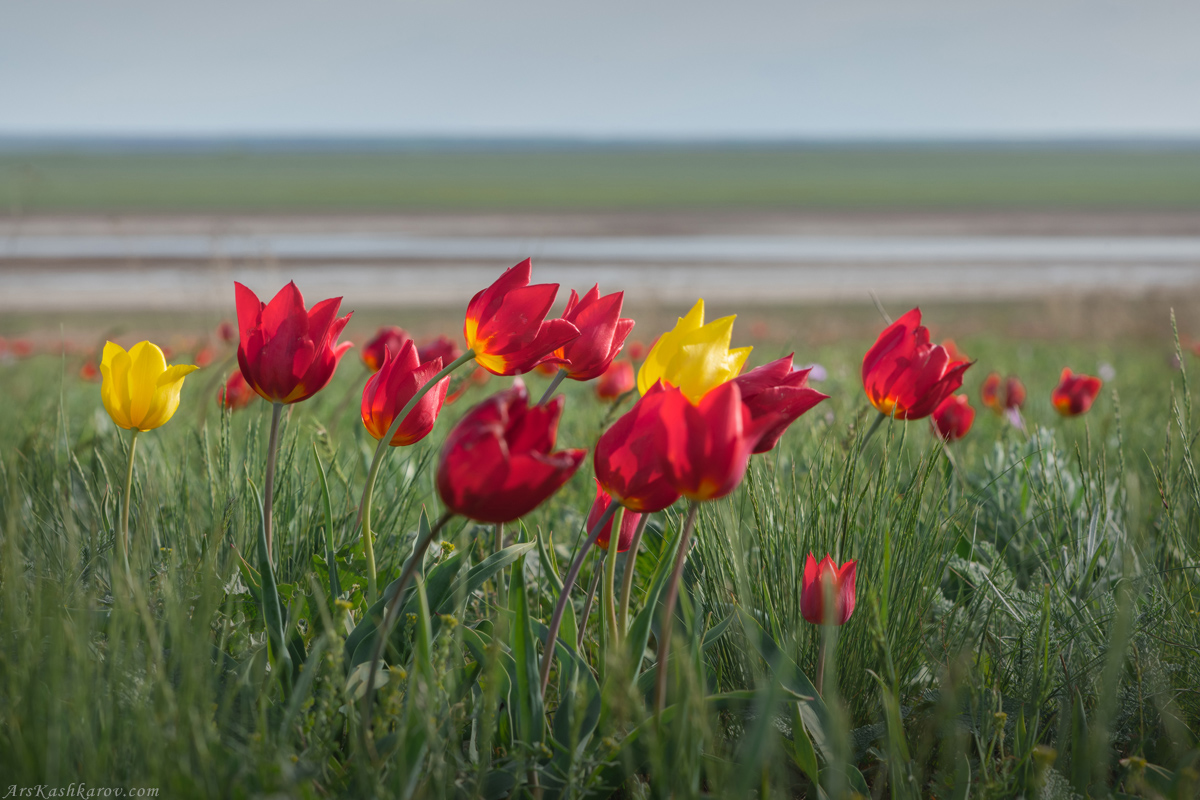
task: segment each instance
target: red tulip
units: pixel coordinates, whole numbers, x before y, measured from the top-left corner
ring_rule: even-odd
[[[551,358],[553,352],[578,336],[580,331],[565,319],[544,319],[554,302],[558,284],[529,285],[531,274],[531,261],[527,259],[508,270],[491,286],[475,295],[468,305],[464,327],[464,334],[468,347],[474,351],[476,363],[496,375],[513,375],[527,372],[540,362]]]
[[[234,410],[246,407],[258,396],[249,385],[240,371],[231,373],[225,384],[217,391],[218,402],[230,410]]]
[[[215,350],[211,345],[206,344],[197,352],[193,358],[195,365],[201,368],[210,365],[213,361],[216,355]]]
[[[221,341],[227,343],[233,343],[237,338],[237,330],[233,324],[228,321],[223,321],[218,325],[217,332],[218,336]]]
[[[86,381],[93,382],[100,380],[102,376],[100,371],[95,362],[89,358],[81,367],[79,373],[80,378]]]
[[[948,442],[956,441],[962,438],[969,432],[975,416],[975,410],[970,406],[967,394],[957,394],[947,398],[937,407],[931,417],[931,424],[936,435]]]
[[[34,346],[31,340],[24,338],[19,338],[9,342],[9,347],[12,353],[16,358],[21,359],[28,358],[32,356],[34,352]]]
[[[645,356],[649,349],[641,340],[636,340],[628,344],[626,352],[632,361],[641,361]]]
[[[613,361],[597,382],[595,388],[597,397],[604,400],[613,400],[630,391],[635,387],[635,377],[632,363],[627,360]]]
[[[818,563],[810,551],[807,557],[802,582],[800,603],[802,615],[809,623],[843,625],[852,615],[856,600],[855,593],[856,561],[847,561],[839,569],[828,554]],[[835,605],[827,620],[825,605],[826,587],[830,587]]]
[[[461,357],[463,352],[461,348],[451,339],[444,335],[440,335],[434,339],[426,340],[424,344],[418,346],[417,351],[418,356],[422,363],[438,358],[442,359],[443,365],[449,364]]]
[[[774,448],[790,424],[829,396],[807,386],[807,379],[811,368],[793,371],[793,353],[766,365],[756,368],[733,379],[740,389],[742,401],[756,420],[770,414],[779,421],[764,433],[752,452],[765,453]]]
[[[362,348],[361,359],[371,372],[376,372],[383,366],[388,350],[392,353],[400,353],[403,346],[410,338],[406,331],[396,326],[381,326],[373,337]]]
[[[1082,374],[1076,375],[1068,368],[1064,368],[1058,385],[1052,392],[1051,399],[1054,406],[1059,413],[1064,416],[1076,416],[1087,412],[1092,405],[1102,386],[1102,382],[1099,378]]]
[[[919,419],[930,415],[943,400],[961,386],[963,374],[972,362],[952,360],[945,347],[930,344],[928,330],[922,326],[920,309],[913,309],[884,330],[864,358],[862,370],[863,383],[868,399],[880,413],[904,420]]]
[[[660,511],[672,505],[679,497],[666,473],[661,449],[665,438],[663,405],[668,396],[659,381],[606,431],[600,437],[594,450],[594,464],[597,479],[607,493],[627,508],[644,513]]]
[[[1020,380],[1014,376],[1009,376],[1002,380],[998,372],[991,372],[985,379],[980,390],[982,403],[997,414],[1002,414],[1006,411],[1019,410],[1024,404],[1026,397],[1026,390]]]
[[[438,491],[448,509],[476,521],[496,523],[511,522],[530,512],[557,491],[578,469],[586,453],[580,449],[552,452],[565,399],[560,396],[541,406],[530,406],[524,384],[518,380],[508,389],[492,396],[468,412],[450,433],[442,449],[437,474]]]
[[[628,551],[642,515],[633,511],[625,510],[622,517],[622,521],[617,544],[617,552],[622,553]],[[586,530],[591,531],[600,520],[612,501],[597,479],[596,484],[596,497],[587,518]],[[605,550],[609,550],[613,521],[611,516],[597,537],[596,544]]]
[[[569,378],[579,381],[587,381],[602,375],[620,351],[634,324],[634,320],[620,318],[623,296],[623,291],[601,297],[597,284],[581,298],[573,289],[562,318],[573,324],[581,334],[555,352]]]
[[[261,396],[271,402],[293,403],[308,399],[328,384],[342,356],[352,345],[347,342],[338,344],[337,340],[351,315],[336,319],[341,297],[321,301],[306,312],[302,295],[293,282],[283,287],[268,304],[263,304],[250,289],[235,281],[239,335],[238,359],[241,370],[249,385]]]
[[[781,424],[783,417],[780,413],[766,412],[756,420],[741,399],[741,390],[736,382],[730,381],[713,389],[702,398],[698,406],[693,406],[678,388],[665,388],[662,418],[666,434],[663,451],[666,475],[680,495],[695,501],[714,500],[729,494],[742,481],[751,455],[765,432]]]
[[[398,414],[415,394],[441,370],[443,365],[440,358],[421,363],[412,340],[406,340],[396,356],[392,358],[390,349],[385,348],[383,365],[368,379],[363,391],[361,407],[361,417],[368,432],[378,441],[384,437]],[[444,403],[449,384],[449,377],[445,377],[428,391],[408,414],[389,442],[391,446],[406,446],[416,443],[429,434]]]

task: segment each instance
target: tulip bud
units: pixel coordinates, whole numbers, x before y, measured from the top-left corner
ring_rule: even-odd
[[[802,580],[800,605],[803,618],[813,624],[824,624],[843,625],[852,615],[855,605],[856,560],[847,561],[839,569],[828,554],[818,563],[810,551],[807,557]],[[827,593],[831,595],[834,605],[828,611],[825,605]]]
[[[596,383],[595,390],[597,397],[603,400],[614,400],[635,388],[634,372],[632,362],[622,360],[613,362]]]
[[[967,394],[959,394],[948,397],[941,403],[931,416],[931,425],[936,435],[948,443],[961,439],[969,432],[975,416],[975,410],[970,406]]]
[[[377,372],[382,366],[388,351],[394,354],[399,353],[406,342],[410,340],[409,335],[401,328],[394,326],[381,326],[376,333],[362,348],[361,357],[363,362],[372,373]]]

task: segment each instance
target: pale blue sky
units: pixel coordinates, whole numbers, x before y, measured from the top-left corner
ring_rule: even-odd
[[[559,0],[192,0],[0,0],[0,134],[509,136],[624,137],[953,137],[1200,136],[1200,3],[1196,0],[779,0],[608,0],[582,3]]]

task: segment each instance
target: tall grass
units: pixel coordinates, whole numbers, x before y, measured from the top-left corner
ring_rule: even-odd
[[[366,661],[356,643],[372,630],[355,516],[372,448],[348,402],[360,378],[349,363],[324,393],[284,415],[274,513],[280,552],[275,571],[292,669],[269,646],[253,481],[263,474],[268,405],[220,414],[188,383],[177,419],[139,440],[131,517],[133,586],[113,569],[115,522],[128,440],[104,416],[95,386],[75,382],[68,364],[46,357],[2,367],[10,403],[0,433],[0,786],[155,787],[161,797],[259,796],[542,797],[668,796],[791,797],[1195,797],[1200,719],[1200,483],[1193,454],[1196,428],[1187,376],[1142,346],[1112,354],[1118,378],[1087,418],[1059,422],[1043,399],[1063,362],[1051,343],[1019,356],[999,343],[965,343],[986,364],[1019,361],[1031,392],[1028,436],[981,412],[973,433],[946,453],[921,423],[889,424],[863,448],[866,416],[849,343],[817,354],[830,368],[829,401],[799,420],[775,452],[755,458],[744,485],[728,499],[702,507],[677,614],[668,709],[657,719],[650,709],[662,586],[679,538],[680,508],[653,517],[636,563],[622,558],[616,570],[635,569],[632,632],[616,647],[598,604],[580,619],[599,558],[588,557],[567,616],[549,692],[536,692],[538,653],[563,572],[578,545],[593,491],[588,469],[511,532],[505,551],[495,557],[492,528],[453,522],[430,553],[389,644],[370,721],[363,721]],[[442,512],[431,482],[438,441],[481,389],[445,412],[429,439],[391,455],[377,483],[374,523],[381,587],[398,574],[423,523]],[[858,609],[836,636],[823,701],[812,690],[820,632],[801,617],[799,577],[807,552],[858,561]],[[570,387],[560,444],[590,447],[606,413],[584,387]],[[327,532],[341,593],[330,596]],[[327,476],[329,532],[318,458]]]

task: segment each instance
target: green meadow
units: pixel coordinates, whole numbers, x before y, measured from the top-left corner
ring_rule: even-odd
[[[352,350],[325,391],[285,412],[273,510],[278,555],[271,575],[258,557],[259,508],[270,408],[264,401],[229,414],[213,401],[217,383],[234,367],[230,350],[184,382],[182,405],[170,423],[139,438],[132,485],[132,582],[125,582],[115,536],[129,443],[101,406],[99,386],[77,377],[82,357],[45,354],[0,364],[6,407],[0,433],[0,787],[158,789],[157,797],[591,797],[1193,798],[1200,786],[1200,475],[1193,450],[1200,423],[1196,357],[1172,340],[1170,316],[1155,318],[1152,337],[1012,337],[1003,329],[927,311],[927,321],[976,359],[964,386],[979,414],[967,438],[943,448],[924,421],[886,423],[864,442],[875,415],[861,392],[860,359],[883,324],[869,320],[836,337],[798,310],[786,323],[799,363],[820,362],[829,376],[816,386],[832,397],[795,422],[776,450],[755,458],[740,488],[701,508],[675,617],[667,709],[655,716],[651,699],[665,575],[680,537],[684,504],[652,516],[638,557],[616,559],[616,582],[631,575],[630,630],[617,641],[588,590],[605,565],[591,553],[575,588],[548,692],[536,691],[541,640],[594,495],[590,459],[559,493],[514,527],[498,551],[492,527],[455,520],[443,529],[389,639],[369,718],[363,696],[369,658],[357,644],[372,632],[355,514],[374,445],[357,416],[365,371]],[[433,479],[441,440],[467,408],[511,379],[494,378],[447,407],[427,440],[390,452],[375,493],[373,523],[382,586],[397,576],[424,524],[442,514]],[[800,615],[800,575],[808,552],[858,561],[856,610],[830,640],[823,692],[814,691],[820,631]],[[333,200],[302,181],[295,195],[248,192],[245,204],[402,204],[437,187],[388,189],[364,178]],[[88,183],[114,163],[60,159],[48,171],[42,208],[88,208],[99,201]],[[590,447],[616,412],[569,380],[558,447]],[[1083,417],[1060,419],[1048,399],[1063,366],[1109,376],[1095,406]],[[992,369],[1021,376],[1029,390],[1023,431],[979,406],[978,386]],[[199,208],[255,175],[228,168],[207,181],[193,162],[190,181],[169,189],[173,208]],[[164,201],[134,172],[118,205]],[[461,166],[447,199],[499,177]],[[933,176],[925,200],[946,203],[967,186]],[[783,340],[763,340],[751,358],[758,365],[790,351]],[[1181,204],[1200,198],[1164,167],[1163,179]],[[1036,189],[1013,182],[1012,196],[1066,191],[1048,177]],[[268,644],[273,624],[282,624],[291,666]],[[526,185],[505,194],[513,204],[549,202]],[[875,179],[870,197],[893,198],[888,180]],[[805,202],[781,181],[778,202]],[[527,377],[535,399],[548,379]],[[669,191],[683,198],[683,167]],[[751,339],[743,318],[733,342]],[[271,586],[283,615],[273,623]]]
[[[557,148],[467,144],[459,146],[384,146],[332,149],[298,144],[271,149],[234,144],[190,150],[154,148],[97,149],[58,147],[0,150],[0,202],[7,214],[83,212],[341,212],[478,210],[813,209],[1010,209],[1053,208],[1147,210],[1200,208],[1200,148],[1193,144],[1031,145],[725,145],[567,145]]]

